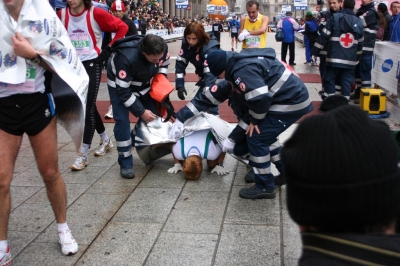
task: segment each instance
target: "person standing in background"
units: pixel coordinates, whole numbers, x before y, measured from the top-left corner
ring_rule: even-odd
[[[389,27],[389,40],[395,42],[400,42],[400,21],[399,23],[400,17],[400,3],[397,1],[396,1],[391,4],[392,20]]]
[[[305,64],[309,66],[313,65],[317,65],[315,59],[314,61],[311,55],[311,51],[318,37],[318,24],[315,18],[313,17],[312,12],[308,11],[306,14],[305,19],[304,30],[305,28],[304,35],[304,40],[306,47],[305,51],[306,53],[306,60]]]
[[[238,40],[238,32],[240,28],[240,24],[238,20],[237,21],[236,16],[233,16],[231,21],[229,21],[228,26],[228,28],[231,34],[231,50],[234,51],[234,41],[236,45],[237,46],[235,46],[237,50]]]
[[[360,96],[361,88],[370,88],[372,85],[371,77],[372,63],[372,57],[374,49],[376,38],[376,33],[378,29],[379,25],[379,17],[372,0],[363,0],[361,7],[357,10],[356,14],[362,21],[364,28],[364,37],[362,55],[360,60],[356,67],[355,73],[356,87],[355,91],[351,98],[355,102],[353,103],[359,104],[359,100]]]
[[[289,65],[296,65],[295,60],[295,39],[294,32],[298,30],[300,26],[299,25],[291,16],[292,16],[292,12],[288,11],[290,12],[286,12],[286,14],[285,18],[284,18],[278,22],[278,28],[282,29],[284,36],[281,47],[281,61],[285,62],[286,64],[286,58],[288,48],[289,50]]]
[[[97,156],[102,156],[113,147],[112,141],[107,134],[99,113],[96,106],[96,101],[100,83],[102,69],[104,62],[107,62],[111,52],[111,45],[117,40],[124,37],[129,27],[120,19],[113,16],[109,13],[99,8],[94,7],[91,0],[67,0],[67,7],[60,10],[57,14],[65,27],[89,77],[89,83],[86,108],[83,142],[75,161],[71,167],[72,170],[82,170],[89,164],[88,159],[88,155],[95,129],[101,137],[100,144],[93,153]],[[114,38],[105,48],[101,50],[102,40],[102,32],[117,32]]]
[[[386,22],[386,27],[384,33],[383,39],[384,41],[388,41],[389,39],[389,26],[392,19],[392,18],[389,13],[386,4],[382,3],[379,3],[378,8],[378,13],[381,12],[385,18]]]
[[[217,17],[214,21],[214,23],[212,25],[212,32],[215,38],[217,39],[218,43],[220,43],[220,36],[222,31],[223,33],[223,28],[221,23],[220,22],[218,18]]]
[[[267,32],[269,20],[268,16],[265,16],[259,13],[259,2],[251,0],[246,3],[246,9],[248,16],[240,21],[240,28],[238,40],[241,42],[243,42],[242,49],[249,48],[266,48],[266,42]]]

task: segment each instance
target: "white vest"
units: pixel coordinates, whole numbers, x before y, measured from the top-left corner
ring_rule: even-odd
[[[85,10],[81,15],[77,16],[70,14],[68,7],[61,10],[61,20],[63,24],[67,30],[72,43],[74,46],[79,57],[81,61],[85,61],[97,58],[101,51],[102,38],[102,32],[99,26],[95,20],[93,15],[94,5],[89,10]]]
[[[189,135],[184,137],[173,146],[173,153],[176,159],[183,160],[187,158],[190,154],[194,153],[199,155],[202,159],[213,160],[217,159],[221,153],[221,147],[213,142],[213,136],[210,130],[208,129],[204,130],[196,131]]]

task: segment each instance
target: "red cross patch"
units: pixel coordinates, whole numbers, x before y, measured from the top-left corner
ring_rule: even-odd
[[[350,48],[353,44],[354,42],[354,38],[352,34],[350,33],[343,33],[339,38],[340,43],[342,47],[346,48]]]
[[[119,74],[119,78],[121,79],[125,79],[126,77],[126,72],[124,70],[120,70],[118,76]]]
[[[211,88],[211,92],[215,93],[217,90],[218,87],[219,86],[215,85]]]
[[[180,49],[179,53],[178,54],[179,56],[183,55],[183,49]]]
[[[239,85],[239,87],[244,93],[246,91],[246,87],[244,83],[242,81]]]

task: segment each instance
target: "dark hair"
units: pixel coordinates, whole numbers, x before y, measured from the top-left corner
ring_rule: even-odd
[[[167,48],[167,44],[163,38],[153,34],[147,34],[142,40],[140,44],[140,48],[142,52],[148,55],[158,55],[165,52]]]
[[[253,7],[251,6],[256,5],[258,11],[259,7],[259,3],[257,1],[251,0],[246,3],[246,7]]]
[[[91,0],[83,0],[83,2],[85,6],[86,9],[89,9],[93,5]],[[64,0],[61,2],[66,3],[66,6],[69,6],[67,0]]]
[[[202,24],[198,22],[191,22],[191,23],[187,25],[184,31],[184,36],[185,40],[186,38],[189,34],[195,34],[198,41],[197,47],[200,48],[207,44],[210,40],[210,36],[206,33]]]
[[[390,8],[392,8],[393,4],[400,4],[400,2],[398,1],[394,1],[393,3],[392,1]]]
[[[344,0],[343,3],[343,8],[354,9],[355,4],[355,0]]]
[[[387,4],[381,3],[378,5],[378,11],[384,12],[388,11],[388,9],[386,5]]]

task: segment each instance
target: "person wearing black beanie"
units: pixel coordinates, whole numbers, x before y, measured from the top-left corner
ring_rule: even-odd
[[[275,165],[281,175],[285,172],[279,155],[281,147],[277,137],[305,114],[309,113],[313,108],[307,89],[300,79],[288,68],[276,58],[275,51],[271,48],[259,48],[255,49],[245,49],[238,53],[219,50],[210,52],[206,59],[209,71],[214,75],[225,79],[196,97],[176,114],[177,121],[184,122],[198,113],[229,99],[230,105],[240,122],[223,142],[221,141],[223,151],[232,153],[237,157],[241,157],[249,161],[254,185],[250,187],[242,188],[239,193],[240,197],[247,199],[275,198],[275,184],[279,185],[271,171],[271,161]],[[175,126],[175,122],[169,133],[169,139],[177,139],[182,130]]]
[[[351,265],[355,261],[372,263],[370,265],[400,265],[400,235],[396,234],[396,218],[400,216],[400,172],[397,159],[397,147],[388,126],[383,122],[370,119],[359,107],[346,105],[338,107],[322,115],[311,116],[303,120],[281,150],[281,159],[284,165],[287,184],[287,207],[290,216],[300,227],[302,233],[303,253],[298,265],[326,265],[325,261],[330,261],[331,265]]]

